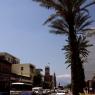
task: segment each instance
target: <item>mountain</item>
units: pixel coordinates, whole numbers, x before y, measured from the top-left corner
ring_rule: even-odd
[[[71,83],[69,78],[65,78],[63,79],[57,79],[57,87],[60,83],[61,86],[66,86],[66,85]]]

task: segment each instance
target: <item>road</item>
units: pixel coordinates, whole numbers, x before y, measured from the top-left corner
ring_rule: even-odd
[[[65,93],[67,94],[63,94],[66,95],[73,95],[70,93]],[[56,93],[51,93],[51,95],[56,95]],[[64,95],[62,94],[61,94],[59,95]]]
[[[20,94],[21,93],[21,91],[15,91],[16,92],[10,93],[10,95],[30,95],[30,94],[27,94],[25,93],[26,91],[25,92],[23,91],[23,93],[22,94]],[[70,93],[67,93],[67,94],[58,94],[58,95],[72,95]],[[47,95],[56,95],[56,93],[52,93]],[[27,91],[28,92],[30,93],[30,91]],[[24,93],[25,93],[25,94]]]
[[[51,95],[56,95],[56,93],[51,93]]]

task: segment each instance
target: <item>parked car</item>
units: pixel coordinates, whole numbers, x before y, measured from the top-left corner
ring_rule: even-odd
[[[47,90],[45,89],[43,89],[43,95],[46,95],[47,94]]]
[[[63,92],[57,92],[56,95],[65,95],[67,93]]]
[[[43,89],[43,95],[46,95],[51,93],[50,89]]]
[[[38,95],[42,95],[43,94],[43,90],[42,87],[34,87],[33,89],[32,87],[32,92],[37,94]]]
[[[56,95],[65,95],[67,93],[66,90],[57,90],[57,91]]]

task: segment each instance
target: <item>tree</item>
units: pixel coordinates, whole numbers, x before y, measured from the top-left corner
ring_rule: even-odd
[[[43,77],[40,72],[35,71],[37,72],[36,73],[33,79],[33,87],[38,87],[42,86],[43,83],[42,78]]]
[[[86,36],[83,36],[83,37],[80,35],[77,40],[78,44],[78,48],[80,55],[79,53],[80,57],[80,58],[82,62],[82,63],[86,63],[87,61],[87,56],[89,55],[90,51],[89,52],[87,48],[93,46],[92,44],[89,44],[89,42],[86,38]],[[65,55],[66,60],[65,63],[68,64],[67,68],[71,66],[71,54],[69,42],[70,41],[66,40],[67,44],[68,45],[66,45],[61,49],[64,50],[65,50],[65,54],[66,56]]]
[[[71,89],[71,84],[66,84],[68,85],[64,86],[64,88],[69,89]]]
[[[72,87],[72,91],[73,95],[79,95],[79,92],[83,92],[83,87],[79,88],[78,86],[80,85],[80,76],[84,74],[82,74],[83,72],[82,61],[80,56],[80,52],[78,46],[78,40],[77,40],[80,34],[81,35],[85,35],[85,32],[83,31],[89,30],[88,25],[90,25],[92,21],[90,19],[89,12],[87,8],[95,3],[94,1],[88,4],[86,4],[86,1],[88,0],[33,0],[39,2],[41,6],[45,7],[45,8],[54,10],[54,13],[46,20],[44,24],[45,24],[49,23],[49,27],[53,28],[52,29],[50,32],[57,34],[66,34],[64,35],[68,36],[69,43],[71,55],[71,75]]]
[[[80,79],[79,83],[79,87],[78,85],[79,89],[79,92],[83,93],[83,91],[84,90],[80,89],[85,87],[85,77],[84,70],[82,66],[83,63],[86,63],[88,54],[89,54],[89,50],[88,52],[87,48],[92,46],[92,45],[87,43],[90,41],[86,40],[86,37],[85,36],[81,37],[83,36],[79,36],[77,40],[78,44],[78,47],[80,59],[80,65],[79,63],[77,67],[80,67],[82,68],[80,69],[77,68],[79,73],[78,72],[79,76],[79,81]],[[65,52],[66,58],[66,63],[65,61],[66,65],[68,62],[69,64],[67,68],[71,66],[71,56],[70,45],[68,44],[69,45],[65,45],[63,49],[61,49],[67,51]],[[69,43],[68,39],[67,42],[68,43]],[[80,72],[80,70],[81,70],[81,71]],[[81,76],[80,77],[80,75],[81,75]]]

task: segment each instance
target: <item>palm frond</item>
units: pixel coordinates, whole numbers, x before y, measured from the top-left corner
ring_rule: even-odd
[[[78,14],[75,18],[75,22],[76,28],[78,28],[84,24],[90,17],[89,15],[82,13]]]
[[[87,48],[93,46],[92,44],[89,44],[89,42],[86,38],[86,36],[80,36],[76,38],[78,39],[77,40],[79,53],[82,63],[85,63],[87,61],[87,57],[90,52],[90,50],[89,52]],[[70,49],[69,41],[67,39],[67,45],[63,46],[65,47],[61,49],[64,50],[65,50],[65,54],[66,62],[64,63],[68,63],[70,66],[71,62],[71,59],[72,53]]]
[[[65,34],[66,32],[66,35],[69,31],[68,30],[68,25],[65,24],[64,21],[61,20],[61,19],[57,19],[53,21],[52,21],[50,25],[48,26],[51,27],[55,30],[49,31],[56,34]]]
[[[83,24],[81,27],[79,27],[78,31],[80,31],[87,27],[87,26],[92,25],[90,24],[94,21],[88,21],[84,23]]]
[[[41,5],[40,6],[47,8],[48,9],[54,8],[53,9],[58,5],[52,0],[32,0],[37,2]]]
[[[95,1],[92,2],[88,4],[87,4],[80,9],[81,10],[83,10],[89,7],[90,6],[94,5],[95,3]]]
[[[75,32],[76,40],[76,42],[78,46],[79,55],[81,59],[82,64],[86,59],[89,53],[90,52],[86,49],[91,46],[93,46],[89,44],[89,40],[88,42],[85,36],[82,35],[86,35],[86,32],[83,31],[91,30],[87,27],[94,21],[90,20],[90,19],[88,7],[94,4],[95,4],[95,1],[91,2],[92,3],[87,4],[86,0],[33,0],[36,1],[42,6],[48,9],[54,9],[54,13],[51,15],[49,17],[44,23],[45,24],[49,23],[49,25],[48,26],[52,28],[51,33],[60,34],[66,34],[68,37],[69,38],[71,30],[70,32],[70,25],[71,23],[73,28],[74,26],[74,31],[71,32]],[[70,48],[72,48],[69,40],[67,41],[67,45],[63,46],[65,47],[61,49],[67,51],[65,52],[66,58],[66,63],[71,63],[72,49]],[[82,36],[79,36],[80,35]]]
[[[49,16],[47,20],[43,23],[43,25],[48,24],[46,23],[50,22],[55,19],[58,15],[57,14],[53,14]]]

